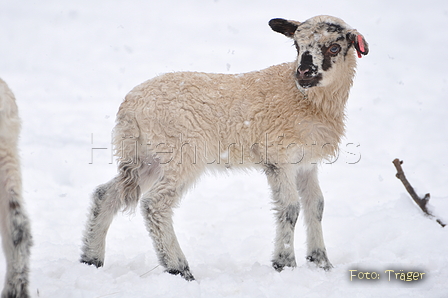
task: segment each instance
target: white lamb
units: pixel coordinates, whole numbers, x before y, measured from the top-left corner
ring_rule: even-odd
[[[269,23],[272,29],[293,39],[298,53],[297,61],[270,67],[260,71],[237,75],[213,74],[190,72],[170,73],[154,78],[136,87],[127,95],[118,112],[113,142],[119,164],[119,174],[109,182],[98,187],[93,194],[93,202],[84,235],[81,262],[101,267],[104,261],[106,233],[117,210],[133,210],[141,196],[141,209],[161,265],[171,274],[179,274],[187,280],[193,280],[187,261],[177,241],[172,224],[173,207],[177,206],[182,196],[206,169],[257,168],[265,171],[272,193],[277,222],[273,266],[279,272],[286,266],[296,267],[293,242],[294,230],[300,207],[304,209],[307,232],[307,260],[328,271],[332,266],[328,259],[324,243],[321,224],[324,202],[317,178],[317,162],[334,156],[344,132],[344,111],[355,72],[356,63],[355,50],[359,56],[368,54],[368,46],[363,37],[339,18],[327,16],[317,16],[302,23],[273,18]]]
[[[32,242],[28,217],[24,209],[24,204],[22,196],[22,186],[21,175],[18,151],[18,138],[20,131],[20,120],[18,115],[18,111],[14,96],[4,81],[0,79],[0,226],[3,248],[6,257],[7,267],[4,287],[1,298],[29,297],[27,288],[28,282],[28,272],[30,249]]]

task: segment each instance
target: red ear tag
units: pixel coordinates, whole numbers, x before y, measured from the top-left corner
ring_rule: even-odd
[[[359,47],[361,52],[365,52],[365,47],[362,36],[361,35],[357,35],[357,39]]]
[[[365,52],[365,47],[362,36],[361,35],[357,35],[357,40],[359,48],[359,50],[357,50],[358,58],[362,58],[362,53]]]

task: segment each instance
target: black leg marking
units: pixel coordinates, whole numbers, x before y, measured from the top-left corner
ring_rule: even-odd
[[[11,200],[9,205],[10,209],[10,213],[12,216],[12,223],[11,221],[12,227],[12,238],[14,247],[17,249],[17,247],[21,245],[27,232],[28,224],[24,217],[21,213],[21,207],[19,203],[15,200]]]
[[[103,265],[103,261],[99,260],[98,258],[94,258],[92,259],[88,258],[84,253],[81,257],[80,262],[89,265],[93,265],[97,268],[102,267]]]
[[[27,283],[22,283],[17,291],[15,289],[13,290],[9,290],[6,294],[5,298],[27,298],[31,297],[27,294]]]
[[[188,264],[185,260],[179,259],[178,260],[178,261],[180,268],[168,268],[167,259],[167,257],[165,253],[158,253],[158,255],[159,263],[166,268],[167,268],[165,271],[173,275],[179,275],[188,281],[191,281],[195,280],[195,279],[191,272]]]
[[[287,223],[288,223],[294,228],[296,224],[298,218],[299,212],[299,206],[297,205],[291,205],[287,207],[285,214],[285,219]]]
[[[326,252],[320,249],[317,249],[313,251],[312,252],[310,255],[306,257],[307,261],[315,263],[318,267],[322,268],[327,271],[328,271],[333,267],[330,263],[327,257]]]
[[[94,196],[98,198],[100,200],[102,200],[107,190],[107,187],[103,185],[98,187],[97,188],[95,191]]]
[[[28,289],[28,265],[31,245],[33,244],[29,220],[23,209],[20,196],[14,190],[10,190],[9,206],[10,222],[11,228],[9,237],[12,242],[14,252],[9,261],[12,263],[12,270],[7,272],[4,292],[2,297],[21,297],[25,298],[29,297],[27,287]]]
[[[297,267],[295,257],[293,253],[288,253],[282,252],[272,261],[272,265],[275,270],[279,272],[280,272],[284,269],[285,265],[287,267]]]
[[[173,275],[179,275],[185,279],[185,280],[190,281],[194,281],[195,279],[190,270],[188,265],[181,270],[175,269],[168,269],[165,271]]]
[[[94,207],[92,211],[93,218],[97,218],[99,214],[101,209],[100,206],[101,202],[102,202],[107,191],[107,187],[103,185],[99,186],[99,188],[98,186],[93,195],[94,200],[93,205],[94,203]]]
[[[322,221],[324,207],[324,203],[323,201],[319,201],[318,203],[317,210],[317,217],[320,222]]]
[[[265,170],[264,170],[266,175],[273,176],[278,175],[279,173],[279,169],[276,165],[272,164],[266,164],[265,166]]]
[[[14,247],[16,248],[22,244],[24,240],[26,232],[26,228],[24,224],[17,223],[16,221],[13,221],[13,229],[12,238]]]
[[[15,249],[19,249],[23,246],[28,256],[29,255],[31,244],[32,246],[32,238],[30,230],[30,224],[28,218],[22,211],[22,207],[16,198],[11,198],[9,205],[11,217],[12,231],[12,235],[13,245]]]

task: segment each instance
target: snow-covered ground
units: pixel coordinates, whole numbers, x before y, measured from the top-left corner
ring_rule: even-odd
[[[16,95],[23,123],[21,146],[25,198],[32,223],[35,244],[32,251],[30,291],[34,297],[367,297],[448,297],[448,232],[427,217],[413,204],[400,181],[395,178],[394,158],[404,159],[404,171],[419,194],[431,193],[431,205],[436,214],[448,221],[448,139],[447,96],[448,2],[444,0],[384,1],[267,1],[212,0],[174,1],[3,0],[0,4],[0,75],[10,86]],[[370,54],[359,61],[357,75],[347,109],[347,132],[340,157],[333,165],[322,164],[320,178],[326,201],[323,224],[328,254],[335,268],[330,272],[316,269],[305,262],[305,238],[301,223],[297,225],[296,241],[297,268],[279,273],[271,268],[270,262],[274,233],[274,221],[265,178],[259,173],[207,176],[188,194],[175,214],[175,229],[197,281],[189,282],[162,272],[140,214],[117,216],[108,234],[105,267],[98,269],[78,263],[81,239],[92,189],[115,175],[116,169],[111,160],[110,134],[119,104],[130,89],[145,80],[165,72],[184,70],[229,73],[248,72],[295,59],[295,51],[290,40],[270,30],[267,22],[273,17],[301,20],[320,14],[328,14],[340,17],[359,30],[370,44]],[[423,281],[406,282],[387,277],[386,270],[423,272]],[[350,269],[380,273],[380,280],[350,281]],[[0,280],[4,275],[4,258],[0,255]]]

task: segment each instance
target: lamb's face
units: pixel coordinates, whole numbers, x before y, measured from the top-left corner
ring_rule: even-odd
[[[353,55],[353,47],[357,50],[359,56],[368,54],[368,46],[363,37],[356,30],[352,29],[344,22],[338,18],[327,16],[318,16],[301,23],[294,21],[289,21],[282,19],[272,19],[269,24],[273,30],[281,33],[293,39],[298,54],[296,72],[296,82],[302,88],[320,87],[328,85],[340,75],[339,69],[345,66],[347,59],[347,55]]]

